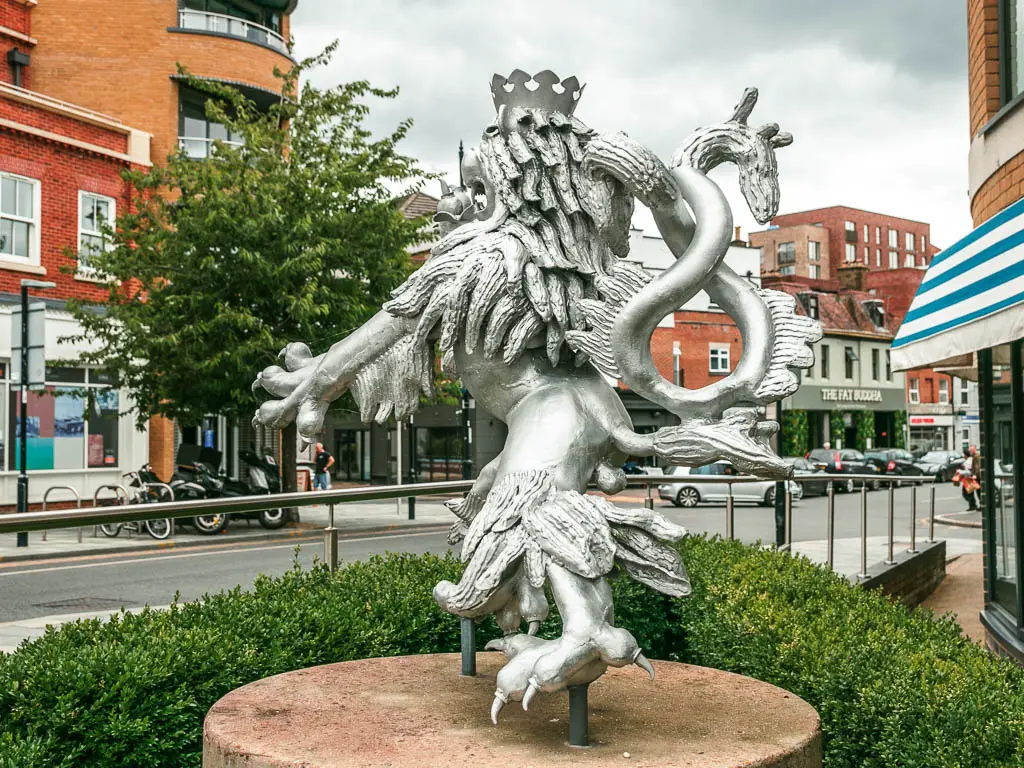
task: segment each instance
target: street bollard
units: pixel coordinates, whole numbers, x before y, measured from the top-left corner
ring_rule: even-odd
[[[338,530],[334,525],[335,504],[329,504],[329,521],[328,526],[324,531],[324,558],[330,572],[334,573],[337,569],[338,563]]]
[[[917,489],[916,485],[911,485],[911,506],[910,529],[910,545],[908,552],[913,553],[917,553],[916,544],[916,523],[917,495]]]
[[[860,563],[860,571],[858,575],[859,580],[867,578],[867,487],[865,483],[861,489],[861,540]]]
[[[734,509],[733,486],[732,482],[727,484],[728,492],[726,503],[726,536],[729,541],[734,540]]]
[[[928,543],[934,543],[935,539],[934,535],[935,521],[935,513],[936,491],[935,485],[933,480],[930,490],[929,513]]]
[[[887,557],[884,564],[891,565],[895,563],[894,556],[894,500],[895,482],[889,482],[888,506]]]
[[[652,497],[650,484],[646,484],[646,489],[645,508],[649,510],[654,510],[654,501]]]
[[[830,480],[827,487],[828,500],[827,509],[827,564],[830,570],[834,567],[834,536],[835,514],[835,491],[833,483]]]
[[[413,495],[408,498],[408,520],[415,520],[415,513],[416,499]]]
[[[784,483],[785,491],[785,546],[788,551],[792,552],[793,534],[792,503],[792,497],[790,487],[788,482]]]

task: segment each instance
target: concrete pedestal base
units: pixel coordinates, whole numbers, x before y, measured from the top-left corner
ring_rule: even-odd
[[[820,721],[813,708],[793,694],[761,682],[725,672],[669,662],[654,662],[657,678],[653,684],[639,668],[613,669],[589,688],[591,748],[577,750],[568,746],[568,695],[537,695],[528,713],[512,702],[502,711],[498,728],[490,724],[489,711],[502,654],[478,654],[478,676],[461,678],[458,654],[369,659],[301,670],[258,681],[231,692],[211,708],[204,725],[203,768],[329,768],[479,766],[651,766],[820,768],[822,757]]]

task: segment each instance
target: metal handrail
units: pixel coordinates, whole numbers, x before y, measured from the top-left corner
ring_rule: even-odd
[[[248,33],[250,28],[258,30],[267,36],[267,44],[287,54],[287,44],[283,36],[271,29],[260,24],[233,16],[212,12],[189,9],[180,9],[179,14],[179,26],[184,29],[196,29],[227,34],[241,39],[252,40]],[[195,19],[200,21],[200,25],[189,25],[189,19]],[[241,32],[236,32],[236,28]]]
[[[471,480],[421,483],[398,486],[383,486],[212,499],[188,500],[116,507],[89,507],[78,510],[61,510],[0,515],[0,534],[41,530],[47,527],[64,528],[87,525],[128,523],[160,518],[174,519],[204,515],[256,512],[269,509],[388,499],[467,492],[474,485]]]
[[[739,483],[770,482],[775,479],[748,475],[626,475],[627,484],[641,486],[680,483],[720,483],[724,482]],[[849,479],[857,481],[862,480],[896,483],[945,484],[933,475],[897,475],[875,474],[829,473],[818,475],[795,475],[787,479],[792,482],[800,482],[804,480],[816,480],[843,481]]]

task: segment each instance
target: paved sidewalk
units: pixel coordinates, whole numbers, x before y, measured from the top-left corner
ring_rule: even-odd
[[[234,517],[225,533],[214,536],[197,535],[191,527],[178,525],[174,537],[164,541],[156,541],[144,533],[130,533],[124,528],[116,538],[109,538],[91,527],[82,530],[82,541],[78,541],[77,529],[64,529],[49,531],[44,542],[42,532],[29,533],[29,547],[21,548],[16,547],[16,534],[0,535],[0,563],[49,558],[150,550],[247,541],[274,540],[320,536],[328,521],[328,506],[300,507],[300,522],[275,531],[263,529],[257,522]],[[335,526],[343,533],[382,531],[413,527],[447,526],[455,521],[454,515],[443,506],[443,497],[423,497],[416,500],[415,521],[408,520],[407,505],[403,498],[399,508],[394,500],[375,502],[357,502],[335,505]]]
[[[97,618],[106,619],[113,615],[122,613],[122,608],[110,610],[64,614],[0,623],[0,653],[13,653],[24,640],[35,640],[43,635],[48,625],[58,627],[64,623],[73,621]],[[164,610],[170,606],[153,606],[152,610]],[[123,612],[141,612],[143,608],[133,608]]]
[[[840,538],[835,540],[833,568],[836,572],[848,578],[854,577],[860,572],[860,537]],[[804,556],[816,563],[825,564],[827,560],[827,540],[812,540],[794,542],[793,549],[794,554]],[[950,537],[945,539],[947,560],[962,555],[980,553],[982,549],[981,539],[971,539]],[[867,538],[867,567],[886,561],[887,556],[887,536],[877,536]],[[909,538],[894,540],[894,556],[909,550],[910,543]],[[918,539],[919,547],[927,542],[923,537]],[[945,538],[938,535],[937,540]]]
[[[922,608],[932,609],[936,615],[953,614],[965,635],[976,642],[985,643],[985,634],[979,616],[984,607],[983,590],[983,570],[981,554],[966,554],[949,563],[947,567],[947,577],[931,595],[922,604]]]

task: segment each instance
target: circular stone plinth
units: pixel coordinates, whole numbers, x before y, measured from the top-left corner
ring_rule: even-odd
[[[499,653],[480,653],[477,677],[461,677],[458,654],[367,659],[300,670],[257,681],[229,693],[210,709],[204,725],[203,768],[314,768],[524,766],[606,765],[723,768],[730,766],[767,766],[791,768],[820,768],[822,757],[820,722],[816,710],[795,695],[759,681],[717,670],[655,660],[656,678],[653,684],[640,668],[611,669],[589,688],[591,748],[578,750],[568,746],[568,695],[537,695],[526,713],[515,701],[504,707],[497,728],[488,720],[496,674],[506,659]]]

